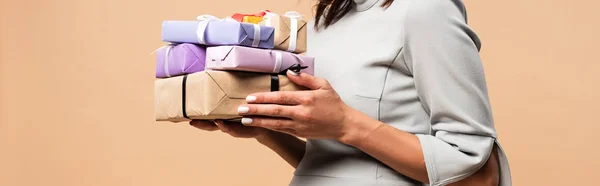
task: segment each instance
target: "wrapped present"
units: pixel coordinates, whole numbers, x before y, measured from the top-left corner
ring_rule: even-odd
[[[167,42],[176,43],[192,43],[212,46],[221,45],[237,45],[269,49],[274,47],[274,27],[262,26],[256,24],[244,23],[238,22],[230,18],[222,19],[218,19],[209,15],[204,15],[202,16],[198,16],[198,21],[164,21],[162,25],[162,40]]]
[[[197,72],[203,71],[205,69],[206,51],[206,47],[192,44],[185,43],[183,44],[174,44],[162,47],[156,51],[156,78],[164,78]]]
[[[278,73],[283,71],[295,64],[305,67],[301,72],[310,74],[314,74],[314,58],[283,51],[258,49],[254,48],[237,46],[218,46],[214,47],[208,47],[206,55],[206,69],[215,70],[230,70],[256,72],[269,73]]]
[[[192,119],[210,120],[219,119],[235,119],[240,117],[237,112],[237,108],[241,105],[246,103],[245,98],[250,94],[259,92],[280,91],[291,91],[306,90],[306,88],[298,85],[290,81],[285,75],[253,73],[247,72],[215,71],[204,71],[187,75],[155,80],[155,93],[154,97],[155,105],[155,117],[156,121],[174,121],[172,122],[186,121]]]
[[[287,51],[295,53],[302,53],[306,51],[307,41],[307,22],[301,19],[301,15],[299,13],[291,11],[284,14],[284,16],[268,12],[267,13],[261,22],[259,22],[260,25],[271,26],[275,28],[275,34],[274,44],[276,49]]]
[[[265,10],[258,13],[252,14],[247,14],[235,13],[235,14],[231,16],[231,18],[239,22],[244,22],[257,24],[256,23],[263,19],[261,18],[266,15],[266,14],[270,12],[269,10]],[[260,19],[259,21],[258,19],[259,17]],[[255,21],[257,22],[254,22]]]

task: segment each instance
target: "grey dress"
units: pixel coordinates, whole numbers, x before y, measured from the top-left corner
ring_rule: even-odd
[[[421,143],[431,186],[445,185],[467,177],[482,167],[490,155],[494,145],[500,146],[496,136],[483,68],[479,54],[480,40],[467,24],[465,7],[460,0],[395,0],[387,10],[379,7],[385,0],[355,0],[354,9],[339,21],[327,28],[315,31],[311,22],[309,26],[307,55],[316,57],[316,76],[326,78],[340,95],[345,103],[368,115],[394,127],[417,135]],[[314,186],[329,185],[388,185],[413,186],[422,184],[402,175],[356,148],[331,140],[308,140],[306,154],[294,174],[291,185],[309,185]],[[511,185],[510,171],[505,153],[500,147],[498,151],[502,186]],[[400,147],[404,144],[390,144]]]

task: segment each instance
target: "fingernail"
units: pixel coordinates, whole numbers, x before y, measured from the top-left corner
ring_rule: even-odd
[[[248,113],[249,109],[249,107],[241,106],[239,107],[238,108],[238,113],[243,114]]]
[[[298,73],[295,72],[291,70],[288,70],[288,73],[292,74],[290,75],[298,76]]]
[[[245,125],[248,125],[252,123],[254,121],[250,118],[242,118],[241,123]]]
[[[252,102],[256,101],[257,97],[255,96],[247,96],[246,101],[247,102],[249,103]]]

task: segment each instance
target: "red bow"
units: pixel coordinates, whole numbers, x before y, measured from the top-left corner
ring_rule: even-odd
[[[231,17],[235,20],[239,22],[242,22],[244,17],[246,16],[250,16],[263,17],[265,16],[267,12],[271,12],[269,10],[265,10],[258,13],[254,14],[246,14],[236,13]]]

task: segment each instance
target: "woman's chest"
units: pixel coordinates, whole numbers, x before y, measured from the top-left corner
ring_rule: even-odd
[[[308,29],[308,50],[307,55],[315,57],[315,75],[327,79],[333,87],[347,104],[366,113],[374,118],[379,118],[379,104],[386,88],[403,87],[409,87],[413,85],[412,78],[402,58],[401,52],[403,47],[402,26],[401,17],[394,14],[372,10],[372,12],[361,12],[348,15],[343,19],[328,28],[317,31],[313,29]],[[394,81],[393,85],[386,81]]]
[[[315,75],[327,79],[342,97],[356,95],[368,98],[379,98],[389,71],[396,70],[408,72],[400,55],[403,45],[401,17],[396,13],[379,10],[370,10],[366,12],[351,12],[342,19],[329,27],[316,30],[311,26],[315,23],[309,23],[308,36],[308,48],[307,55],[315,57]]]

